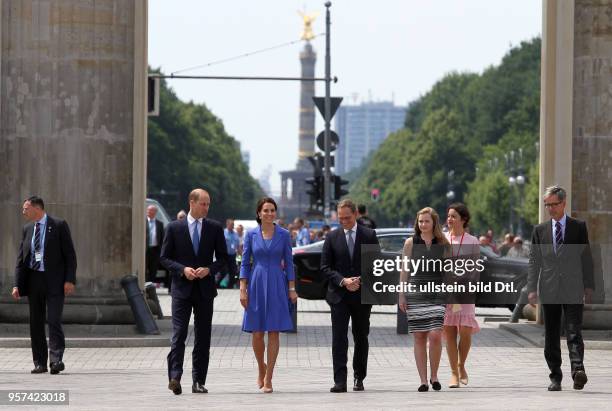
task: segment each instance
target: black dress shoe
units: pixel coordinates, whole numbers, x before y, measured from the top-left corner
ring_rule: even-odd
[[[34,374],[39,374],[48,372],[48,369],[45,367],[41,365],[36,365],[34,369],[31,370],[31,373]]]
[[[427,392],[429,390],[429,386],[426,384],[421,384],[418,388],[418,392]]]
[[[556,381],[553,381],[548,387],[548,391],[560,391],[562,390],[561,383]]]
[[[194,382],[192,386],[192,393],[208,393],[208,391],[204,386],[204,385],[198,382]]]
[[[346,384],[334,384],[334,386],[330,388],[330,392],[334,393],[338,393],[347,392],[347,388]]]
[[[168,386],[168,389],[172,391],[175,395],[179,395],[182,393],[182,389],[181,385],[179,381],[175,379],[170,379]]]
[[[433,390],[438,391],[440,391],[442,387],[439,381],[431,381],[430,379],[430,383],[432,386]]]
[[[582,390],[587,382],[588,380],[587,376],[584,370],[578,370],[574,375],[574,381],[573,388],[576,390]]]
[[[354,379],[354,382],[353,391],[364,391],[364,389],[363,380],[359,379]]]
[[[64,363],[61,361],[57,362],[54,362],[50,364],[50,373],[56,375],[54,374],[58,374],[65,369]]]

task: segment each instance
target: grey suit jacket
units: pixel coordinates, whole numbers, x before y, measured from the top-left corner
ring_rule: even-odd
[[[584,297],[584,288],[594,289],[593,259],[589,242],[587,227],[585,222],[567,216],[564,243],[556,253],[554,249],[552,234],[552,219],[534,227],[530,252],[528,275],[528,292],[538,291],[540,302],[546,304],[582,304]]]

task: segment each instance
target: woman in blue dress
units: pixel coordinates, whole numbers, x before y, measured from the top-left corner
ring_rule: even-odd
[[[260,389],[267,394],[272,392],[272,377],[279,350],[279,332],[292,330],[293,326],[290,305],[297,301],[290,235],[288,231],[274,224],[276,217],[277,206],[273,198],[265,197],[257,203],[257,217],[258,227],[248,232],[245,236],[240,275],[240,302],[245,309],[242,330],[252,333],[252,345],[258,365],[258,375],[257,382]],[[267,363],[263,360],[266,349],[264,335],[268,331]]]

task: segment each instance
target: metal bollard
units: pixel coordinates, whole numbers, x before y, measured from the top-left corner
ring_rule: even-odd
[[[520,318],[522,318],[523,314],[523,308],[527,305],[528,301],[528,295],[527,286],[524,286],[521,290],[519,297],[516,302],[510,321],[512,323],[518,323]]]
[[[153,314],[157,315],[158,319],[163,319],[163,314],[159,300],[156,291],[156,287],[154,283],[150,282],[145,283],[145,293],[148,300],[152,301],[155,308]]]
[[[143,293],[138,286],[138,278],[133,275],[127,275],[121,279],[121,284],[127,297],[129,303],[136,322],[137,328],[141,334],[161,334],[151,312],[145,300]]]
[[[408,334],[408,325],[406,313],[402,312],[399,307],[399,304],[397,307],[397,317],[396,330],[397,334]]]

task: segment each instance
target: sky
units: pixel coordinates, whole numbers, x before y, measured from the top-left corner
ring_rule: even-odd
[[[331,88],[331,95],[344,97],[343,105],[374,101],[394,101],[395,105],[404,106],[425,93],[448,72],[481,72],[489,66],[498,64],[509,48],[541,34],[542,4],[537,0],[336,0],[331,5],[331,74],[339,79]],[[208,65],[176,74],[195,75],[296,77],[300,75],[299,51],[304,47],[302,42],[218,64],[208,64],[298,40],[301,36],[303,24],[298,11],[320,14],[312,25],[314,33],[325,32],[325,2],[308,0],[149,0],[148,45],[149,65],[160,68],[167,74],[199,65]],[[168,82],[181,100],[205,104],[223,123],[228,133],[241,143],[242,150],[249,151],[251,173],[256,179],[269,170],[273,196],[280,194],[280,171],[293,169],[297,163],[300,82],[211,80],[174,80]],[[311,40],[317,54],[316,77],[324,77],[324,36]],[[316,135],[324,128],[322,120],[317,111]],[[324,83],[317,83],[315,95],[324,96]]]

